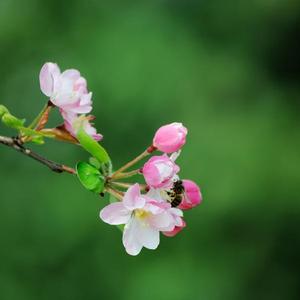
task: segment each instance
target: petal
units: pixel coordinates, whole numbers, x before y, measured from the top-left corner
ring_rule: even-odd
[[[77,79],[74,86],[74,90],[76,91],[80,91],[82,93],[87,93],[87,82],[85,78],[81,77]]]
[[[146,200],[145,201],[144,197],[141,197],[139,184],[137,183],[136,183],[128,189],[124,196],[123,201],[123,202],[124,205],[127,209],[132,210],[144,207]]]
[[[50,97],[54,91],[54,86],[55,82],[59,76],[60,74],[60,70],[57,64],[51,63],[45,63],[41,69],[39,76],[40,86],[41,90],[46,96]]]
[[[178,209],[179,208],[172,207],[169,211],[170,213],[176,216],[182,217],[183,215],[183,214],[182,210]]]
[[[147,192],[146,196],[150,198],[159,201],[157,202],[161,202],[165,201],[163,197],[162,196],[161,192],[163,191],[162,189],[158,189],[150,188],[151,189]]]
[[[131,212],[126,209],[123,204],[118,202],[119,203],[114,203],[110,204],[102,209],[100,212],[100,218],[105,222],[111,225],[116,225],[125,224],[129,221],[131,214]]]
[[[163,213],[155,215],[150,216],[148,219],[149,224],[154,228],[158,229],[159,230],[165,230],[171,228],[170,230],[172,230],[175,226],[175,221],[174,217],[167,212],[163,212]]]
[[[124,247],[125,247],[127,253],[134,256],[139,254],[143,246],[142,245],[138,238],[139,227],[140,225],[138,221],[134,218],[131,218],[130,220],[125,226],[123,234],[123,239],[122,237]]]
[[[64,80],[68,80],[75,81],[79,79],[80,77],[80,72],[78,70],[74,69],[69,69],[65,70],[61,75],[61,78]]]
[[[149,226],[142,224],[140,224],[138,228],[138,233],[139,231],[138,238],[140,242],[145,248],[152,249],[156,249],[158,246],[160,241],[159,232],[158,230]]]
[[[171,154],[170,158],[174,163],[179,156],[180,156],[181,152],[181,150],[178,151]]]
[[[92,97],[92,92],[91,92],[87,94],[83,94],[81,97],[80,105],[91,105],[92,103],[91,99]]]
[[[88,105],[86,105],[82,106],[78,101],[75,106],[68,108],[66,107],[64,108],[75,113],[82,114],[86,114],[91,112],[92,108],[92,106]]]

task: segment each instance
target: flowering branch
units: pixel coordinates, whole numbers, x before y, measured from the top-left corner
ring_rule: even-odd
[[[175,162],[186,140],[187,130],[182,123],[173,123],[160,127],[155,133],[151,146],[135,158],[118,169],[114,173],[111,159],[107,151],[99,142],[103,137],[97,131],[91,122],[96,118],[89,114],[92,110],[92,93],[88,91],[86,79],[82,77],[78,70],[71,69],[61,72],[57,64],[47,62],[41,69],[39,78],[41,91],[49,99],[43,109],[29,126],[25,126],[25,119],[20,119],[12,115],[5,106],[0,105],[0,121],[5,125],[17,131],[16,138],[0,136],[0,143],[17,151],[37,161],[57,173],[65,172],[71,174],[75,174],[85,189],[103,197],[105,193],[111,194],[110,203],[100,211],[100,218],[105,222],[112,225],[121,225],[120,228],[123,232],[123,243],[127,253],[131,255],[138,255],[142,248],[155,249],[159,246],[160,233],[169,237],[174,236],[186,226],[183,216],[183,210],[191,209],[201,203],[202,197],[199,187],[192,180],[180,179],[179,174],[180,168]],[[77,162],[76,169],[50,160],[38,154],[27,147],[27,143],[45,144],[45,138],[52,138],[79,146],[89,154],[89,160]],[[52,109],[58,109],[64,123],[52,128],[46,128]],[[164,154],[150,157],[143,165],[131,170],[129,169],[151,155],[157,150]],[[128,182],[118,181],[140,175],[146,183]]]
[[[12,148],[21,153],[37,161],[46,166],[56,173],[60,173],[65,172],[72,174],[76,174],[76,170],[72,168],[62,164],[60,164],[45,158],[38,154],[34,152],[30,149],[26,147],[25,148],[19,138],[13,138],[2,136],[0,136],[0,143],[7,146]]]

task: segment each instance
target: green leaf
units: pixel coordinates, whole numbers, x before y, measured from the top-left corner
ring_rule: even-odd
[[[83,148],[87,151],[101,163],[109,163],[110,159],[108,154],[104,148],[91,137],[85,132],[83,128],[80,128],[76,136],[80,143]]]
[[[81,183],[86,189],[91,191],[95,193],[99,193],[103,192],[104,188],[104,178],[101,174],[98,169],[97,169],[93,166],[85,162],[80,162],[76,164],[77,175]]]
[[[2,122],[7,126],[13,128],[18,129],[18,130],[22,128],[25,122],[25,119],[19,119],[12,115],[8,112],[7,112],[3,114],[2,118]]]
[[[0,105],[0,118],[5,114],[9,112],[8,110],[4,105]]]

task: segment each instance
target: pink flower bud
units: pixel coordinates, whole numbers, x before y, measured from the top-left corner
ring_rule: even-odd
[[[185,191],[182,201],[178,207],[179,208],[185,210],[187,210],[193,208],[201,203],[202,199],[202,195],[200,189],[197,184],[190,180],[183,180],[183,184]]]
[[[175,227],[172,231],[168,231],[166,232],[167,231],[162,232],[165,236],[170,237],[174,237],[176,235],[186,227],[186,223],[181,217],[182,224],[179,226],[175,226]]]
[[[142,170],[146,183],[151,187],[156,188],[169,187],[172,183],[172,179],[175,174],[179,172],[180,168],[165,154],[165,155],[151,157],[145,164]]]
[[[170,153],[178,151],[185,143],[186,141],[187,129],[181,124],[183,123],[176,123],[176,122],[161,127],[158,129],[154,137],[153,142],[153,146],[157,148],[158,150],[166,153]]]

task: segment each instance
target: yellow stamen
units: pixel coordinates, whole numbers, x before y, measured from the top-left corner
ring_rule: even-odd
[[[148,212],[142,209],[136,209],[134,212],[136,218],[143,219],[149,216],[150,214],[150,212]]]

